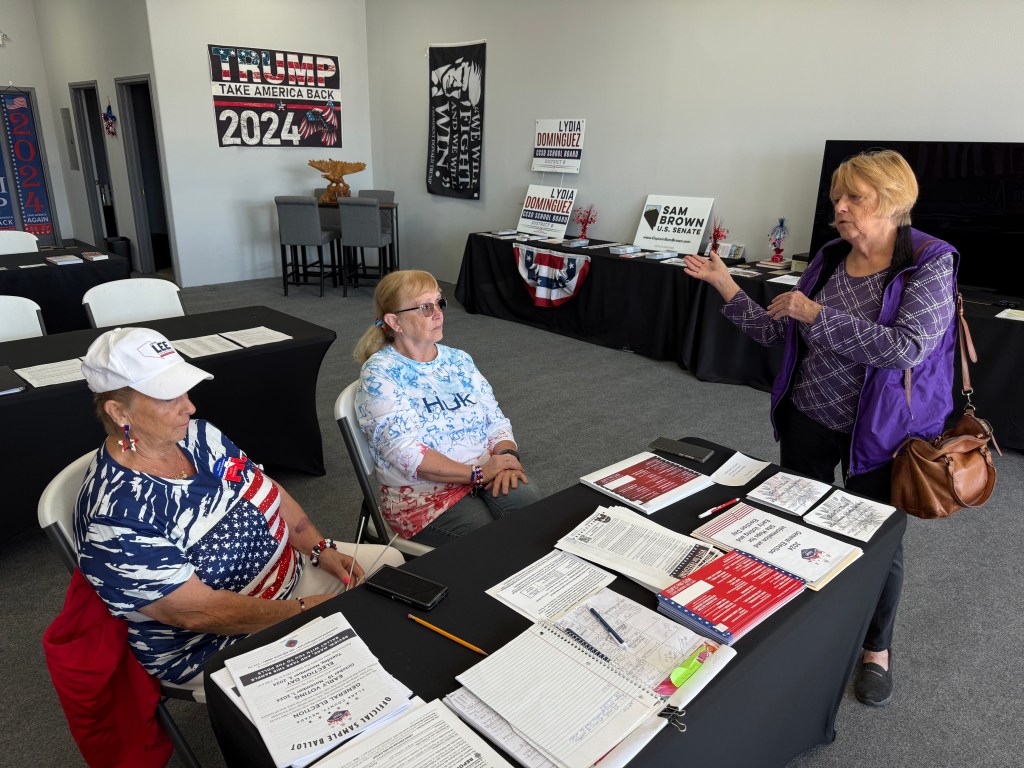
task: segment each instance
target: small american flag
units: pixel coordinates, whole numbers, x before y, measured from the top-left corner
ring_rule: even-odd
[[[7,105],[8,109],[24,109],[28,107],[26,96],[18,96],[11,98],[7,98]]]

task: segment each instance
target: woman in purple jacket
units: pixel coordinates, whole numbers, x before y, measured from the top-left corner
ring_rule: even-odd
[[[916,178],[904,158],[892,150],[866,152],[844,161],[832,175],[831,196],[839,238],[824,245],[793,290],[774,298],[765,310],[743,293],[716,253],[708,259],[686,255],[686,273],[713,286],[724,298],[723,315],[762,345],[785,344],[783,365],[772,389],[771,418],[780,447],[781,466],[832,484],[838,464],[847,488],[886,503],[890,502],[892,453],[907,436],[930,439],[940,432],[952,409],[953,350],[956,339],[955,303],[958,254],[952,246],[911,228],[909,215],[919,193]],[[903,548],[900,543],[866,636],[855,692],[859,701],[870,706],[886,705],[892,696],[891,640],[903,579]]]

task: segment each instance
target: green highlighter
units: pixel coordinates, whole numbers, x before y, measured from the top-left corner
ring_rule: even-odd
[[[678,688],[696,672],[710,656],[710,650],[706,644],[702,644],[689,657],[672,671],[669,678],[672,684]]]

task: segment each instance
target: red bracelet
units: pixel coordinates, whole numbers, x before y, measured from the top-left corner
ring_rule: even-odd
[[[304,598],[299,597],[301,598],[296,598],[299,604],[300,608],[300,612],[304,612],[306,609],[306,605],[304,599]]]

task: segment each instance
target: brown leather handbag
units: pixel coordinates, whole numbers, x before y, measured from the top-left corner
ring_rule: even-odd
[[[996,479],[996,471],[989,446],[990,441],[997,452],[1001,455],[990,424],[975,415],[967,360],[977,363],[977,357],[963,313],[963,300],[958,291],[957,298],[958,335],[963,381],[963,393],[968,401],[964,413],[953,426],[931,441],[915,438],[906,438],[895,452],[892,473],[892,504],[915,516],[926,519],[946,517],[966,507],[980,507],[992,494]]]

